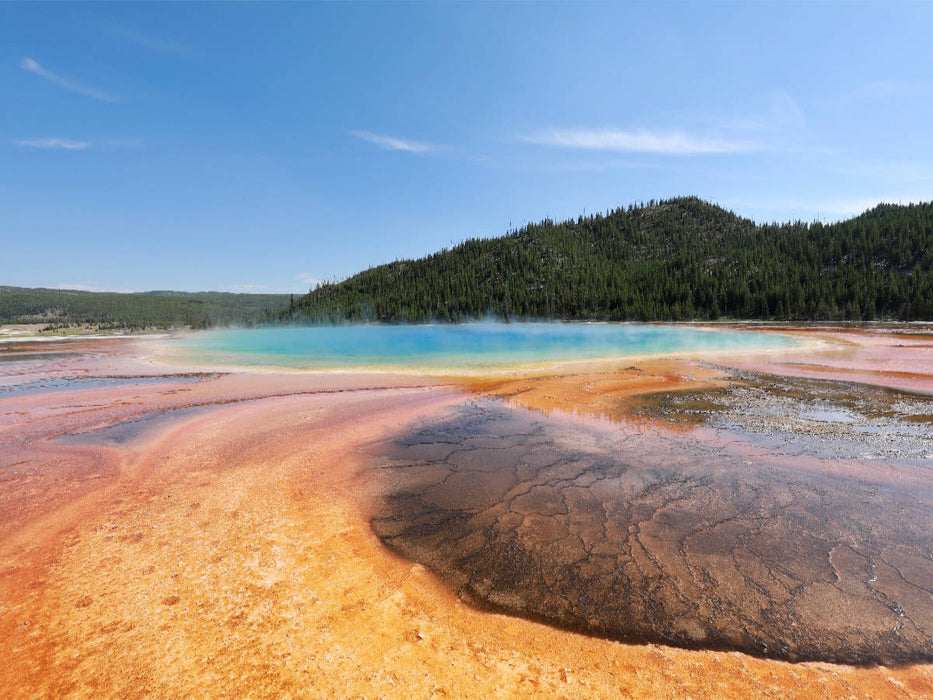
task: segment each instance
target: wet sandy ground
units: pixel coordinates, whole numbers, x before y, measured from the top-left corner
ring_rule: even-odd
[[[691,650],[657,643],[626,643],[572,633],[530,620],[476,610],[421,565],[389,553],[369,526],[400,482],[386,477],[384,447],[472,411],[512,412],[501,402],[438,380],[393,376],[177,373],[172,377],[131,381],[107,378],[165,375],[165,370],[139,360],[134,342],[68,343],[53,360],[3,358],[0,374],[0,461],[0,637],[6,668],[0,678],[3,697],[333,696],[338,697],[544,696],[649,697],[933,697],[933,667],[927,662],[886,666],[777,661],[734,651]],[[664,429],[664,450],[690,436],[690,450],[713,450],[725,434],[744,436],[738,450],[792,462],[801,455],[773,447],[791,427],[765,434],[722,413],[696,421],[696,404],[659,406],[626,403],[630,379],[639,392],[682,386],[721,388],[738,384],[721,365],[654,362],[532,379],[540,401],[573,406],[579,414],[608,416],[600,426],[591,419],[529,414],[522,419],[543,422],[550,441],[562,430],[572,437],[571,451],[599,454],[621,410],[641,412],[627,428],[646,437]],[[486,385],[489,395],[508,383],[509,402],[535,399],[515,376]],[[929,602],[900,603],[915,625],[928,631]],[[552,547],[544,525],[531,517],[522,535],[529,543]],[[841,464],[806,447],[830,481]],[[906,579],[925,563],[887,555]],[[689,518],[675,518],[641,534],[664,542],[663,525],[675,529]],[[534,517],[549,512],[546,497],[521,504]],[[790,570],[790,575],[816,581],[828,573]],[[830,626],[840,611],[815,602]],[[880,480],[868,500],[897,490]],[[770,357],[745,370],[772,368],[779,362]],[[485,492],[472,494],[474,509],[484,505]],[[861,604],[841,612],[854,623]],[[692,640],[699,632],[684,621],[682,632]],[[866,644],[867,654],[897,655]],[[22,347],[22,354],[44,354],[47,349]],[[431,495],[446,508],[443,491]],[[917,517],[930,518],[928,502]]]

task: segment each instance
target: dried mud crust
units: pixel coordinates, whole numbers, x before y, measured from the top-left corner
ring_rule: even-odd
[[[876,469],[861,473],[854,462],[844,470],[822,468],[819,434],[793,460],[769,459],[773,448],[753,454],[696,439],[687,431],[659,431],[656,424],[625,422],[615,431],[591,429],[505,406],[493,399],[475,399],[444,420],[422,423],[409,433],[369,447],[383,494],[371,523],[375,533],[389,548],[432,569],[467,602],[595,635],[628,641],[661,642],[689,648],[732,649],[764,657],[859,664],[916,662],[933,660],[933,486],[928,478],[878,479]],[[913,446],[906,449],[920,462],[892,463],[891,468],[921,470],[930,465]]]

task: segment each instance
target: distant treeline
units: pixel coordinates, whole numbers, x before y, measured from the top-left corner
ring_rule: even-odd
[[[208,328],[215,326],[250,324],[271,319],[289,304],[289,295],[238,294],[215,292],[201,292],[193,293],[166,291],[139,293],[108,293],[68,290],[0,286],[0,323],[40,323],[52,328],[87,324],[103,329],[127,329],[131,330],[162,329],[175,327]]]
[[[881,205],[853,219],[832,224],[794,222],[759,225],[712,204],[693,197],[666,200],[557,223],[546,220],[493,239],[474,239],[419,260],[396,262],[372,268],[339,283],[323,284],[279,313],[278,321],[335,323],[351,321],[415,322],[456,322],[492,316],[507,319],[539,318],[654,321],[731,318],[789,320],[933,320],[933,204]]]

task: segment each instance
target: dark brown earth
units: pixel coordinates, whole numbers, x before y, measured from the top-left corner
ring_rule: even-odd
[[[766,456],[661,432],[631,423],[601,432],[482,399],[376,448],[385,455],[374,472],[387,482],[384,502],[372,526],[386,545],[434,570],[465,599],[482,606],[551,622],[574,630],[629,641],[654,641],[691,648],[733,649],[766,657],[851,663],[902,663],[933,659],[933,547],[933,487],[928,479],[931,463],[914,467],[907,461],[885,465],[905,471],[898,480],[879,478],[853,461],[845,472],[829,470],[797,448],[792,462],[771,458],[781,453],[771,445]],[[933,440],[927,434],[921,441],[933,454]]]

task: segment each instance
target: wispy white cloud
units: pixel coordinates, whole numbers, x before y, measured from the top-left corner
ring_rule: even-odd
[[[239,284],[229,285],[223,290],[234,293],[242,293],[255,294],[272,293],[272,289],[269,285],[248,283],[243,283]]]
[[[105,27],[111,34],[142,47],[159,53],[184,57],[189,57],[194,53],[191,48],[175,40],[151,36],[120,25],[112,24]]]
[[[348,131],[349,135],[376,145],[385,150],[396,151],[401,151],[419,154],[425,154],[437,150],[437,146],[432,144],[421,142],[385,135],[376,134],[366,131],[358,131]]]
[[[632,130],[571,128],[543,130],[519,137],[521,141],[542,145],[597,151],[650,153],[668,155],[696,155],[737,153],[761,150],[761,146],[753,142],[692,135],[680,130],[668,130],[636,129]]]
[[[300,272],[294,278],[305,286],[311,288],[324,283],[324,280],[306,272]]]
[[[98,283],[84,284],[86,283],[62,283],[50,287],[50,289],[96,292],[127,293],[134,293],[140,291],[135,289],[121,288],[103,287]]]
[[[68,138],[48,137],[13,139],[9,142],[16,146],[50,150],[61,150],[82,151],[94,148],[107,151],[142,148],[144,142],[137,138],[104,139],[99,141],[80,140]]]
[[[53,150],[69,150],[76,151],[85,150],[91,147],[91,143],[86,141],[81,141],[65,138],[57,138],[48,137],[44,138],[35,138],[19,139],[13,140],[13,144],[17,146]]]
[[[39,76],[52,83],[65,89],[97,100],[114,103],[119,102],[119,98],[91,87],[86,86],[63,77],[46,69],[33,59],[25,56],[19,63],[19,67],[24,70]]]

